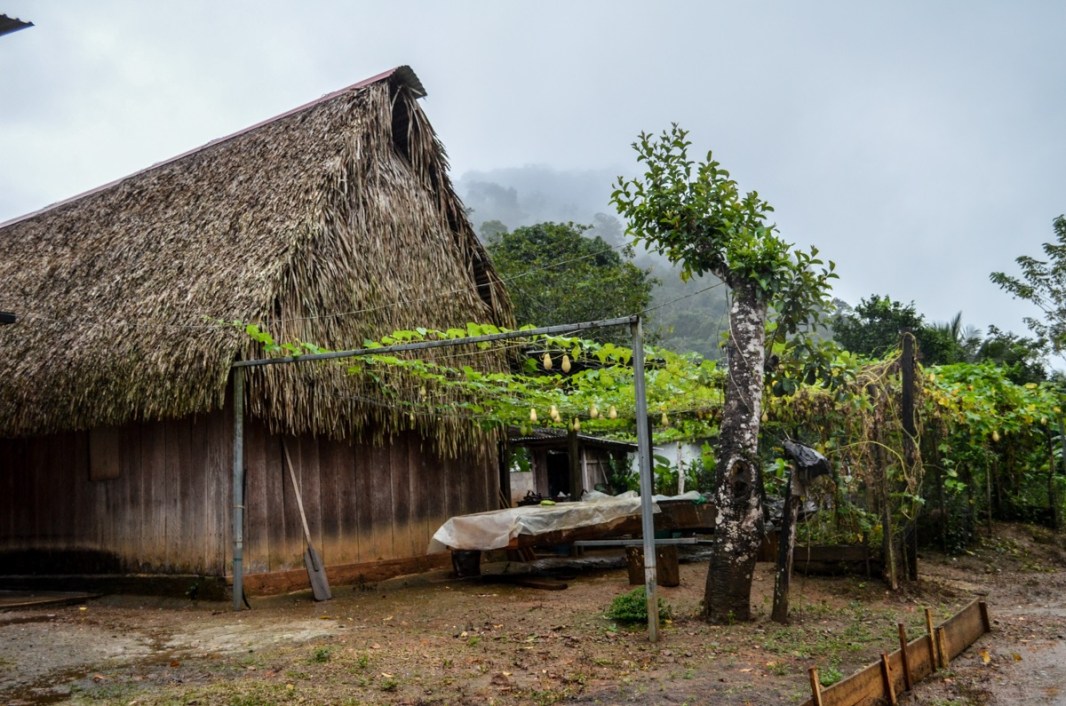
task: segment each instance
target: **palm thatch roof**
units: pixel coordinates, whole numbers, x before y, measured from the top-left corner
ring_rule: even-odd
[[[280,341],[302,340],[337,349],[355,347],[400,328],[461,326],[470,321],[512,324],[509,299],[470,225],[448,178],[445,152],[416,101],[425,93],[411,69],[400,67],[253,127],[90,192],[0,225],[0,308],[18,313],[19,323],[0,328],[0,436],[13,437],[205,413],[223,406],[232,361],[263,356],[254,343],[227,321],[260,322]],[[299,364],[254,369],[247,382],[249,411],[277,429],[358,438],[369,424],[380,435],[415,426],[447,448],[468,440],[465,421],[423,423],[391,405],[380,384],[366,377],[354,377],[338,366]],[[476,356],[478,367],[500,368],[505,361]]]

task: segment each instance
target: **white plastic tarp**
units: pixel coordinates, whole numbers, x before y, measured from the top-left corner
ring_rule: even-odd
[[[533,535],[606,523],[629,516],[639,516],[641,512],[640,498],[634,492],[615,497],[597,494],[598,498],[590,498],[577,502],[563,502],[558,504],[525,506],[452,517],[437,530],[430,541],[428,552],[433,553],[448,550],[486,550],[506,548],[512,539],[520,535]],[[658,507],[654,506],[654,512],[658,512]]]

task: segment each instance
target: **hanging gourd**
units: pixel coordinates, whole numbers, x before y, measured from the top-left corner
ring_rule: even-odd
[[[542,358],[542,364],[545,371],[551,370],[553,366],[551,357],[549,353],[545,352]]]
[[[536,423],[538,419],[535,407],[530,409],[529,418],[530,422]]]
[[[569,373],[571,369],[571,362],[569,356],[565,353],[562,357],[561,368],[564,373]]]
[[[608,418],[613,420],[617,418],[617,410],[613,404],[609,409],[608,414]]]

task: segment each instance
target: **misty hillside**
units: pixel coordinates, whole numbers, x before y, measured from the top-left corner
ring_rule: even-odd
[[[591,226],[586,235],[590,237],[598,236],[614,247],[619,249],[625,246],[624,226],[619,220],[609,202],[612,186],[618,175],[608,170],[577,170],[561,171],[545,166],[531,165],[526,167],[466,172],[456,182],[458,193],[469,210],[472,223],[479,235],[499,227],[493,221],[501,223],[509,230],[544,222],[571,222]],[[646,330],[655,343],[679,352],[697,352],[709,358],[718,358],[720,337],[727,324],[726,290],[712,276],[681,282],[678,269],[654,254],[638,250],[633,262],[659,280],[652,293],[653,301],[646,313]]]

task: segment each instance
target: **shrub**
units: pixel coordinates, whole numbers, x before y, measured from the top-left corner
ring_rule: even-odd
[[[641,623],[647,621],[647,595],[644,587],[638,587],[613,599],[605,615],[609,619],[624,623]],[[658,598],[658,612],[660,622],[670,619],[672,614],[670,607],[663,599]]]

